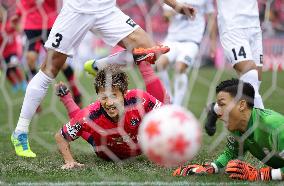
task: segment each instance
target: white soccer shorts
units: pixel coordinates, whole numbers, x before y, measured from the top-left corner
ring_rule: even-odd
[[[263,56],[262,37],[262,32],[260,28],[240,28],[232,30],[231,30],[222,34],[220,38],[221,43],[224,49],[225,54],[229,60],[229,61],[233,66],[237,63],[243,61],[251,60],[255,62],[257,66],[262,66],[263,64],[262,60]]]
[[[170,47],[170,51],[169,52],[165,54],[170,62],[170,63],[181,62],[189,66],[191,66],[195,63],[194,62],[199,50],[199,45],[194,42],[185,42],[169,41],[165,41],[164,44],[165,45]]]
[[[46,48],[54,49],[54,50],[72,57],[79,46],[82,40],[88,31],[92,32],[103,40],[108,45],[114,46],[120,41],[131,33],[139,27],[136,23],[119,9],[115,7],[107,11],[101,13],[89,14],[84,14],[80,13],[72,12],[63,7],[54,24],[45,45]]]

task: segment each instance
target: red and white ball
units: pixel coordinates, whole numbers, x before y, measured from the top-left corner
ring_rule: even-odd
[[[167,167],[173,167],[181,165],[190,160],[194,158],[198,151],[200,147],[201,143],[201,130],[199,122],[191,112],[182,107],[173,105],[166,105],[158,109],[154,110],[149,113],[144,117],[138,132],[139,138],[139,143],[143,153],[153,162],[159,165]]]

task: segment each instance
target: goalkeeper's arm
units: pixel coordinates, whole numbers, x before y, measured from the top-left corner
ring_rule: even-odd
[[[80,110],[79,106],[77,105],[73,99],[71,94],[69,90],[66,85],[62,82],[61,82],[55,85],[56,92],[56,95],[59,96],[61,101],[64,105],[68,113],[68,115],[70,119],[74,117]]]
[[[192,165],[188,165],[184,167],[180,167],[176,169],[173,173],[173,176],[184,176],[196,174],[211,174],[218,173],[220,169],[224,168],[228,163],[231,160],[237,158],[238,154],[238,147],[237,143],[232,137],[228,137],[228,140],[226,148],[223,152],[216,160],[211,163],[208,163],[201,165],[196,164]]]
[[[195,175],[213,174],[218,173],[220,169],[224,168],[230,160],[231,160],[238,157],[237,156],[234,151],[231,150],[227,148],[226,149],[214,162],[210,163],[202,164],[203,165],[197,164],[190,164],[186,166],[182,166],[177,168],[173,173],[173,176],[185,176],[192,175],[197,174]]]
[[[239,149],[239,144],[238,142],[233,135],[229,135],[227,138],[227,143],[224,151],[218,157],[214,162],[218,168],[219,169],[223,168],[227,165],[229,161],[237,158],[238,157]],[[244,154],[246,152],[245,148],[244,150]]]
[[[219,173],[219,170],[225,167],[230,160],[237,158],[237,156],[234,151],[230,150],[231,149],[226,148],[224,152],[214,161],[213,162],[200,165],[201,164],[190,164],[186,166],[182,166],[177,168],[173,173],[173,176],[185,176],[197,174],[198,175],[208,174],[212,174]]]

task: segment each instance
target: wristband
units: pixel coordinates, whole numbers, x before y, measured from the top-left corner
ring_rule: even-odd
[[[218,168],[216,164],[212,162],[211,165],[214,169],[214,173],[218,173]]]
[[[273,169],[271,170],[271,174],[272,180],[282,180],[282,174],[280,168],[278,169]]]

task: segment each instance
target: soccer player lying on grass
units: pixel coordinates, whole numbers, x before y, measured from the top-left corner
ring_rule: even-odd
[[[274,180],[282,180],[284,176],[284,116],[274,111],[266,109],[260,109],[254,108],[254,89],[251,84],[235,79],[223,81],[216,88],[218,110],[217,114],[219,119],[223,121],[228,130],[233,134],[228,139],[226,149],[216,160],[211,163],[200,165],[189,165],[184,167],[180,167],[173,172],[173,176],[185,176],[195,174],[211,174],[220,172],[220,169],[226,167],[225,171],[231,179],[236,179],[252,181],[263,180],[263,181]],[[237,159],[241,152],[246,152],[248,151],[266,165],[265,167],[258,169],[243,161]]]
[[[96,92],[98,96],[97,101],[96,101],[85,108],[80,110],[73,100],[66,86],[62,83],[56,84],[57,93],[68,111],[70,119],[55,136],[57,144],[65,162],[61,169],[68,169],[83,166],[74,159],[71,153],[69,142],[81,137],[92,145],[98,157],[107,160],[112,160],[117,161],[131,157],[133,157],[141,154],[140,148],[137,145],[137,136],[138,128],[144,115],[153,109],[159,108],[163,103],[151,95],[151,90],[156,87],[147,87],[148,81],[145,80],[147,92],[138,89],[128,90],[128,79],[127,74],[120,69],[117,65],[109,65],[103,69],[98,71],[94,83]],[[160,97],[167,97],[164,87],[160,87]],[[152,72],[152,80],[158,77]]]
[[[68,57],[72,58],[75,52],[88,31],[99,37],[107,44],[113,46],[118,45],[128,50],[121,52],[114,56],[109,56],[109,61],[120,61],[116,59],[124,59],[125,53],[132,53],[140,59],[150,57],[153,59],[148,63],[155,63],[156,57],[163,53],[156,47],[154,42],[146,32],[141,28],[128,16],[121,11],[116,5],[116,0],[68,0],[63,3],[62,8],[53,25],[47,40],[44,45],[47,50],[47,54],[38,73],[32,78],[27,87],[20,115],[15,129],[11,136],[11,141],[15,148],[16,154],[23,157],[36,157],[36,154],[31,150],[28,139],[29,126],[36,110],[46,95],[49,86],[56,77]],[[194,8],[187,4],[178,2],[175,0],[164,0],[164,2],[177,11],[190,17],[194,18],[196,12]],[[151,65],[142,65],[144,72],[152,69]],[[37,1],[38,6],[43,1]],[[137,54],[135,48],[140,48]]]

